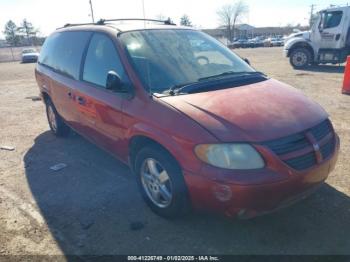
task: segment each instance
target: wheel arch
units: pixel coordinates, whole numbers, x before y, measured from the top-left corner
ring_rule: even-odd
[[[176,162],[180,169],[182,167],[181,166],[178,160],[171,151],[171,150],[165,147],[165,146],[155,139],[143,134],[137,134],[139,135],[134,135],[129,141],[128,147],[129,155],[129,164],[133,173],[135,170],[135,161],[137,153],[138,152],[143,148],[147,146],[154,146],[162,149],[167,152],[172,159]]]
[[[311,60],[314,61],[315,59],[315,51],[311,44],[305,41],[299,41],[292,44],[292,45],[288,50],[287,57],[290,57],[291,54],[295,49],[300,48],[305,48],[310,51],[311,55]]]
[[[43,91],[41,92],[41,96],[42,98],[44,103],[45,103],[46,105],[47,101],[51,100],[51,98],[49,94],[47,92]]]

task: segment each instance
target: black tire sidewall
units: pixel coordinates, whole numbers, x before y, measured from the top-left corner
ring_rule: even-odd
[[[182,172],[180,167],[170,154],[166,151],[160,147],[156,146],[149,146],[140,150],[137,154],[135,160],[135,173],[137,177],[137,181],[141,194],[145,201],[152,210],[157,214],[163,217],[168,218],[176,218],[186,215],[190,209],[190,206],[187,187],[184,180]],[[149,198],[143,187],[141,177],[141,166],[146,158],[153,158],[159,162],[167,172],[170,178],[172,185],[172,200],[171,204],[167,207],[161,208],[155,205]]]
[[[50,99],[49,98],[46,102],[46,112],[47,118],[49,125],[50,129],[54,134],[55,135],[59,137],[64,137],[68,135],[70,131],[70,129],[64,122],[58,113],[54,105]],[[51,107],[55,115],[56,122],[56,126],[57,126],[56,130],[54,129],[53,128],[50,121],[49,122],[49,117],[48,113],[49,107]]]

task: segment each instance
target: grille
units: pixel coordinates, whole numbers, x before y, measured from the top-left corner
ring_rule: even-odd
[[[294,152],[312,146],[305,134],[309,132],[313,135],[314,139],[318,142],[330,133],[332,132],[332,127],[330,122],[328,119],[309,129],[302,132],[278,139],[262,143],[266,146],[271,150],[277,155],[279,156]],[[314,151],[302,155],[294,158],[292,158],[283,160],[287,165],[297,170],[304,170],[309,168],[317,164],[316,156]],[[321,146],[320,151],[323,158],[324,159],[328,158],[333,152],[335,146],[334,137],[325,144]]]

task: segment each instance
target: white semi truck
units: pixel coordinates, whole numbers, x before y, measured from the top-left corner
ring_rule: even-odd
[[[350,6],[344,7],[332,7],[318,12],[310,31],[301,32],[293,34],[287,38],[284,48],[284,55],[289,58],[291,65],[295,68],[304,68],[312,64],[325,64],[329,63],[336,64],[345,62],[348,55],[350,55]]]

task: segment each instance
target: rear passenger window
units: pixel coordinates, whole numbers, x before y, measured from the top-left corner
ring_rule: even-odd
[[[55,46],[55,50],[53,59],[54,63],[53,67],[60,72],[65,74],[75,79],[79,79],[79,75],[82,56],[89,37],[91,33],[87,32],[64,32],[57,40]]]
[[[112,40],[105,35],[96,33],[92,38],[90,43],[86,57],[85,62],[83,73],[83,80],[92,83],[101,87],[105,88],[106,84],[107,76],[108,72],[112,70],[116,72],[121,78],[123,82],[128,82],[126,74],[124,70],[117,52]]]
[[[92,34],[88,32],[64,32],[60,33],[56,33],[51,36],[46,40],[42,51],[39,59],[39,63],[46,65],[65,75],[75,79],[79,79],[79,75],[82,56],[90,35]]]

